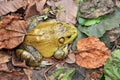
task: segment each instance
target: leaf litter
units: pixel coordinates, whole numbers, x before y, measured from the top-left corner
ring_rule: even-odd
[[[4,15],[5,16],[0,22],[0,30],[2,34],[0,36],[0,48],[3,49],[3,48],[8,49],[14,49],[20,45],[23,41],[24,37],[25,37],[27,24],[25,19],[35,15],[43,15],[47,13],[44,13],[45,7],[47,10],[46,6],[48,6],[49,9],[48,10],[47,17],[48,15],[48,18],[51,13],[51,7],[55,7],[52,9],[55,9],[59,12],[55,13],[55,18],[60,21],[64,21],[68,23],[71,23],[76,24],[77,21],[76,20],[77,14],[78,4],[75,3],[74,0],[68,0],[70,1],[62,0],[55,0],[51,2],[49,2],[49,5],[45,3],[52,0],[45,1],[47,0],[13,0],[7,1],[9,0],[4,0],[0,2],[0,4],[5,5],[1,7],[0,8],[0,16]],[[67,64],[74,64],[75,62],[77,63],[79,68],[84,67],[89,69],[98,68],[104,65],[110,54],[110,50],[106,47],[104,43],[99,41],[100,40],[94,37],[90,37],[83,39],[83,43],[82,41],[81,43],[82,39],[78,39],[82,37],[80,35],[79,38],[75,41],[78,41],[78,43],[75,42],[74,44],[74,48],[76,51],[76,44],[78,53],[70,51],[69,50],[69,54],[65,61],[66,61]],[[23,63],[15,62],[15,59],[12,59],[12,66],[11,70],[9,69],[10,67],[9,63],[11,62],[10,60],[11,56],[3,55],[2,55],[1,59],[5,59],[3,63],[1,63],[0,68],[0,76],[1,80],[7,80],[11,79],[22,80],[33,80],[37,79],[44,80],[43,74],[47,67],[44,68],[44,70],[40,69],[41,70],[35,70],[34,68],[30,69],[30,67],[27,69],[23,71],[25,64]],[[104,1],[106,0],[90,0],[93,2],[87,2],[92,5],[87,5],[88,9],[89,7],[91,11],[89,14],[89,11],[85,11],[84,9],[86,9],[85,6],[79,7],[81,8],[80,11],[83,7],[83,13],[86,12],[88,12],[88,14],[84,13],[86,14],[82,14],[82,17],[89,18],[94,18],[107,14],[112,13],[114,10],[113,5],[114,7],[114,3],[110,0]],[[10,15],[6,16],[8,14],[12,12],[12,13],[16,14],[16,12],[19,8],[23,8],[25,11],[24,15],[21,17],[17,15],[17,16]],[[116,25],[109,26],[113,28],[105,29],[103,32],[103,34],[99,34],[95,37],[100,37],[108,30],[110,30],[116,27],[118,27],[118,25],[116,26],[117,23],[114,24]],[[83,32],[82,38],[86,37],[86,33],[89,37],[90,36],[92,35],[86,32],[84,34],[84,30],[79,27],[78,28],[80,29],[80,33],[82,33]],[[95,72],[93,72],[91,77],[93,77],[93,79],[98,79],[101,73],[99,74],[98,74]],[[111,40],[116,41],[116,35],[113,39],[112,37]],[[119,7],[117,0],[115,5],[116,5]],[[108,19],[108,23],[112,21],[110,18],[110,21]],[[114,31],[110,33],[110,35],[114,33],[115,31]],[[18,69],[14,68],[14,66],[18,67]],[[97,8],[94,8],[94,6],[97,6]],[[3,76],[4,73],[7,76]],[[117,18],[119,14],[115,17],[116,18]],[[103,11],[103,10],[107,10],[108,11]],[[118,34],[120,33],[116,33],[115,35]],[[8,7],[7,5],[9,5],[9,9]],[[11,34],[11,36],[9,35],[7,34]],[[95,3],[93,4],[95,5],[92,4],[90,3]],[[63,61],[60,62],[64,62],[64,59]],[[60,65],[59,61],[58,64]],[[6,78],[11,77],[8,79]],[[20,3],[20,4],[17,3],[21,2]],[[87,39],[91,38],[90,39],[90,40]],[[60,78],[62,76],[61,74]],[[64,79],[67,80],[67,78]],[[118,9],[118,11],[117,14],[119,11]],[[110,15],[113,16],[115,15]],[[64,64],[66,63],[61,63]],[[18,76],[20,77],[15,77]],[[69,7],[68,5],[69,3]],[[50,12],[49,10],[50,8]],[[4,37],[3,35],[4,33]],[[31,75],[32,73],[32,77]]]
[[[5,16],[0,22],[0,49],[4,48],[9,49],[15,48],[16,47],[23,42],[24,38],[24,37],[26,33],[27,24],[26,21],[20,19],[20,16],[15,15],[17,16],[7,15],[9,16]]]

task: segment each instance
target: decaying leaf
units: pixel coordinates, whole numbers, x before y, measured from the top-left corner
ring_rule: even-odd
[[[81,7],[80,8],[81,16],[85,18],[96,18],[103,15],[110,13],[114,11],[114,10],[113,6],[114,8],[114,4],[112,0],[87,0],[89,1],[85,2],[79,6]]]
[[[90,74],[91,76],[91,80],[100,80],[100,77],[103,72],[103,70],[104,69],[100,68],[96,71],[94,71]]]
[[[70,49],[68,56],[65,61],[65,62],[70,63],[75,63],[75,55]]]
[[[91,36],[87,38],[81,39],[77,42],[77,46],[78,54],[76,54],[76,63],[80,66],[87,68],[97,68],[103,65],[109,57],[110,51],[105,45],[105,44],[98,39],[94,37]]]
[[[5,51],[0,51],[0,64],[4,63],[9,62],[9,60],[11,56],[4,52]]]
[[[2,71],[4,72],[0,72],[0,80],[28,80],[27,76],[23,73],[22,72],[14,71],[10,72],[6,72]]]
[[[0,65],[0,73],[1,71],[10,72],[10,71],[7,64],[8,63],[3,63],[1,64]]]
[[[21,20],[20,17],[21,16],[15,15],[17,16],[11,15],[12,16],[9,15],[5,17],[0,21],[0,49],[4,48],[9,49],[15,48],[17,46],[21,43],[23,42],[24,37],[26,33],[27,24],[25,20]]]
[[[3,71],[10,72],[9,68],[8,67],[7,63],[10,62],[10,57],[11,59],[10,53],[9,55],[7,51],[0,50],[0,71]]]
[[[26,69],[24,69],[24,71],[28,78],[28,80],[33,80],[31,78],[32,70]]]
[[[26,69],[24,69],[24,71],[27,76],[29,80],[44,80],[44,75],[43,77],[44,71],[46,68],[45,69],[39,70]]]
[[[114,0],[116,6],[120,8],[120,1],[118,0]]]
[[[25,13],[25,15],[26,13],[25,18],[28,18],[35,15],[39,15],[43,13],[43,9],[46,2],[46,0],[33,0],[35,1],[30,1],[27,9]]]
[[[12,64],[15,66],[20,67],[22,67],[25,68],[23,67],[27,68],[28,67],[25,62],[25,61],[22,62],[19,60],[20,59],[16,57],[14,53],[12,55]]]
[[[75,24],[76,22],[77,11],[78,7],[77,4],[75,4],[74,0],[61,0],[55,3],[56,8],[57,7],[60,6],[60,12],[58,12],[56,16],[57,20],[62,21],[69,23],[71,23]]]
[[[108,34],[110,38],[110,42],[114,42],[115,41],[119,38],[120,38],[120,27],[113,29],[108,31],[107,34]]]
[[[18,10],[19,8],[24,7],[27,5],[27,0],[12,0],[8,1],[9,0],[0,2],[0,16],[4,15],[10,12],[14,12]]]

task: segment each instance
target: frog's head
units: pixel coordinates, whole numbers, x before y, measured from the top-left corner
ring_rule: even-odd
[[[60,24],[56,27],[57,29],[57,33],[56,31],[57,35],[58,36],[60,37],[58,39],[59,43],[64,44],[69,44],[70,43],[76,38],[77,34],[77,29],[74,25],[65,23],[63,22],[59,23],[57,24]]]

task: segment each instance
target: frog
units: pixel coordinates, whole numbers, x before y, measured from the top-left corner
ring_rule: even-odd
[[[66,23],[67,22],[62,22],[54,20],[50,20],[48,21],[40,22],[35,26],[37,27],[33,28],[27,32],[27,33],[24,40],[23,44],[27,45],[32,46],[45,58],[49,58],[53,56],[54,56],[55,52],[57,52],[57,50],[61,50],[65,48],[66,48],[67,45],[73,42],[73,41],[76,37],[77,36],[77,32],[78,32],[76,27],[72,24]]]

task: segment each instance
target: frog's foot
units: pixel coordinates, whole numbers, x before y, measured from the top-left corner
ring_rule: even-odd
[[[16,55],[21,61],[25,61],[28,66],[40,66],[42,58],[41,54],[37,51],[31,52],[29,52],[25,50],[21,49],[17,49],[15,55],[16,53]]]
[[[66,45],[66,46],[59,49],[54,53],[54,57],[57,59],[64,59],[68,54],[68,45]]]

